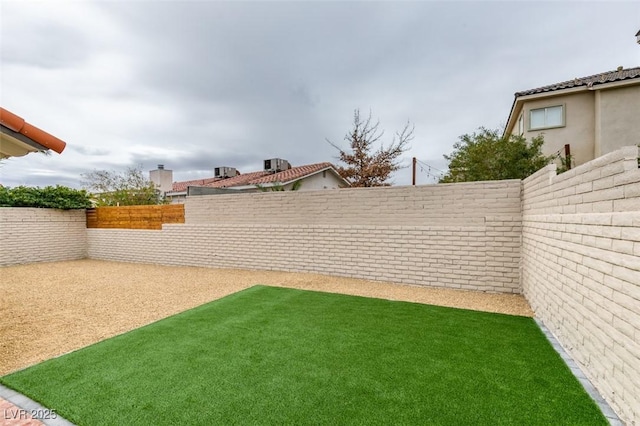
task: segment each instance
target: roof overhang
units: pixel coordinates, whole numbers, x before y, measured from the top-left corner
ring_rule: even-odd
[[[586,85],[582,86],[556,90],[520,96],[516,93],[503,134],[503,136],[511,134],[516,124],[522,110],[525,102],[529,101],[568,95],[576,93],[613,89],[627,86],[640,85],[640,78],[631,79],[600,84],[590,86]]]
[[[4,126],[0,125],[0,158],[18,157],[26,155],[33,152],[40,152],[47,151],[46,147],[37,143],[10,129]]]
[[[60,153],[65,149],[66,143],[52,135],[26,122],[20,117],[0,107],[0,158],[23,156],[33,152],[39,152],[51,150]]]

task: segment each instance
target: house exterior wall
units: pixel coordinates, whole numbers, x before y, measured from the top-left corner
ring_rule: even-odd
[[[56,261],[81,259],[87,256],[86,218],[85,210],[70,210],[66,211],[53,209],[1,207],[0,212],[0,266],[6,266],[27,263]]]
[[[599,132],[596,133],[596,144],[599,149],[596,153],[596,156],[612,152],[624,146],[635,145],[640,144],[640,100],[640,83],[639,85],[629,86],[599,91]]]
[[[606,155],[562,174],[556,175],[554,166],[548,166],[523,182],[523,233],[521,281],[524,294],[540,320],[550,329],[626,424],[636,424],[640,419],[640,172],[638,166],[638,147],[631,146]]]
[[[542,95],[538,94],[521,97],[522,107],[518,117],[522,114],[524,118],[524,135],[528,140],[543,133],[545,141],[542,152],[546,155],[552,155],[559,151],[563,152],[564,144],[570,144],[574,167],[626,146],[640,144],[640,121],[636,118],[640,116],[640,83],[619,83],[611,87],[598,87],[593,90],[573,90],[553,92]],[[538,130],[530,130],[530,110],[548,107],[564,104],[565,110],[565,126]],[[513,127],[507,129],[509,133],[518,134],[518,119],[510,123]]]
[[[326,189],[336,189],[340,188],[345,184],[332,172],[327,170],[312,175],[302,179],[301,185],[299,191],[321,190]],[[289,190],[293,184],[289,184],[285,189]]]
[[[321,191],[253,193],[189,197],[185,203],[185,225],[164,225],[162,231],[116,230],[88,229],[89,258],[212,267],[225,267],[310,272],[412,284],[495,292],[520,293],[519,272],[521,219],[520,210],[520,180],[497,182]]]
[[[542,150],[545,155],[552,155],[559,151],[564,152],[564,144],[570,144],[573,158],[576,166],[594,159],[595,135],[595,98],[593,92],[579,92],[564,95],[526,101],[523,106],[525,125],[525,136],[528,140],[543,133],[545,142]],[[564,105],[565,111],[565,126],[540,130],[530,130],[530,111],[534,109],[556,106],[557,105]]]
[[[187,196],[185,195],[173,195],[168,197],[171,204],[184,204],[186,200]]]

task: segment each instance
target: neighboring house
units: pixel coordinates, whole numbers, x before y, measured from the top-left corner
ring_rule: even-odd
[[[5,109],[0,107],[0,159],[5,158],[23,156],[33,152],[44,152],[50,150],[60,153],[65,149],[66,143],[44,131],[28,123],[22,118],[15,114]]]
[[[579,165],[624,146],[640,144],[640,67],[624,69],[620,66],[617,70],[580,78],[516,93],[514,101],[504,133],[522,135],[529,139],[543,133],[545,142],[543,148],[544,155],[552,155],[559,151],[564,153],[564,145],[569,144],[574,165]]]
[[[158,165],[158,169],[150,171],[150,180],[156,184],[161,192],[174,203],[183,203],[187,195],[203,195],[220,193],[255,192],[279,188],[291,191],[294,187],[301,191],[344,188],[350,184],[340,176],[334,166],[328,162],[292,167],[286,160],[278,159],[264,160],[264,170],[241,174],[234,168],[228,167],[215,167],[214,172],[214,177],[178,182],[172,182],[173,171],[164,169],[162,164]]]

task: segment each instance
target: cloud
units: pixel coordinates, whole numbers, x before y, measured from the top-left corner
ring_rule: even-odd
[[[63,1],[52,3],[27,1],[3,3],[1,22],[3,106],[69,143],[63,154],[46,157],[32,155],[7,162],[0,169],[1,181],[7,185],[57,183],[79,186],[80,174],[95,169],[122,169],[140,164],[148,171],[163,163],[178,180],[211,176],[214,166],[233,166],[244,172],[262,168],[262,159],[280,157],[296,165],[335,160],[336,152],[324,139],[339,143],[352,125],[353,110],[372,111],[389,138],[409,120],[416,125],[415,138],[403,161],[408,165],[412,156],[441,170],[447,167],[442,155],[450,152],[459,135],[472,132],[480,126],[497,127],[506,120],[516,91],[625,66],[640,65],[640,51],[634,41],[640,4],[617,3],[615,9],[604,3],[408,2],[80,2]],[[394,178],[397,184],[410,183],[410,170],[404,169]]]

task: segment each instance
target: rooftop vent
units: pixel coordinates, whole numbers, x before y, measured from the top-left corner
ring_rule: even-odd
[[[232,167],[216,167],[214,170],[214,177],[217,178],[229,178],[234,177],[238,174],[236,169]]]
[[[158,164],[157,167],[158,170],[164,170],[164,164]]]
[[[278,172],[290,169],[291,167],[288,161],[278,158],[274,158],[265,160],[264,161],[264,170],[273,173]]]

